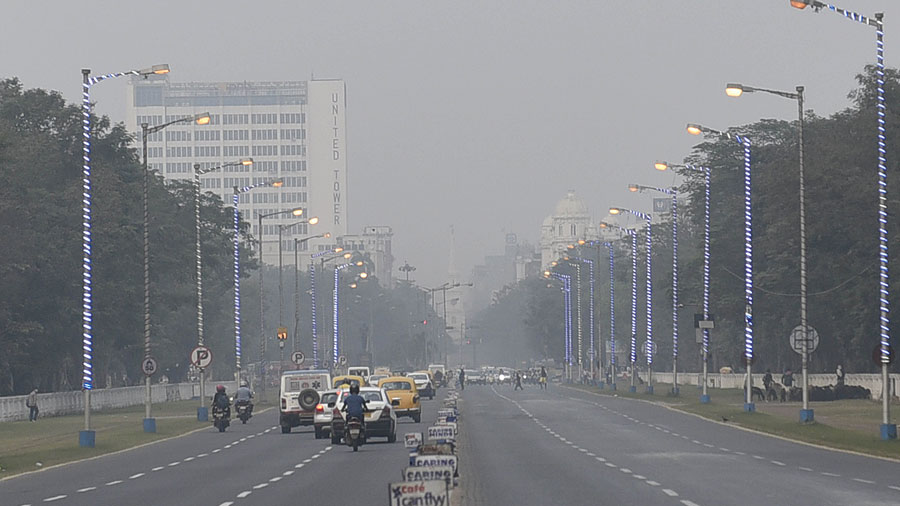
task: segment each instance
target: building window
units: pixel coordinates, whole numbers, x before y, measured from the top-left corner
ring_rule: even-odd
[[[572,224],[571,227],[571,235],[573,236],[577,236],[577,226],[576,224]]]

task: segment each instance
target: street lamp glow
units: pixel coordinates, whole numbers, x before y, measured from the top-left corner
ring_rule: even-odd
[[[321,236],[324,238],[329,238],[331,237],[331,233],[330,232],[326,232]]]
[[[361,260],[360,260],[356,262],[356,266],[363,266],[364,264],[365,263]]]
[[[612,206],[609,210],[609,214],[616,215],[620,214],[621,213],[621,209],[613,207]]]
[[[315,225],[319,222],[319,218],[317,217],[313,217],[309,219],[308,222],[311,225]]]
[[[669,167],[668,163],[665,161],[659,161],[655,162],[654,167],[656,170],[663,171],[667,170]]]
[[[271,183],[272,188],[273,187],[278,188],[282,187],[284,183],[283,182],[282,180],[278,180]]]
[[[558,262],[556,261],[552,261],[550,265],[554,267],[558,265]]]
[[[244,166],[248,166],[253,164],[254,163],[252,158],[245,158],[240,160],[240,164]]]
[[[576,247],[572,244],[568,244],[570,245],[567,245],[567,249],[571,249],[570,250],[575,248]]]
[[[702,128],[700,125],[692,124],[688,124],[686,128],[687,132],[692,135],[700,135],[702,132]]]
[[[638,192],[640,188],[639,187],[639,186],[635,184],[631,184],[628,186],[628,190],[631,192]]]
[[[347,252],[343,254],[343,258],[348,259],[352,257],[352,253],[348,252]]]
[[[365,279],[368,277],[368,273],[366,272],[361,272],[359,275],[360,278]],[[357,265],[359,265],[358,263]]]
[[[196,124],[199,125],[205,125],[209,124],[211,120],[211,115],[207,112],[195,116],[194,119]]]
[[[350,288],[353,289],[357,288],[358,284],[354,282],[349,285]]]
[[[345,249],[341,247],[337,247],[333,250],[335,253],[339,253],[343,251]]]
[[[578,242],[579,245],[583,245],[587,242],[583,239],[579,239]]]
[[[300,216],[304,213],[303,208],[296,208],[291,211],[292,216],[293,215],[296,216]]]
[[[790,5],[795,8],[799,9],[803,9],[809,5],[809,0],[790,0]]]
[[[732,97],[739,97],[744,93],[744,88],[742,84],[732,83],[727,83],[725,92],[727,96]]]
[[[550,272],[549,270],[545,270],[543,274],[544,274],[544,277],[548,277],[550,276]]]

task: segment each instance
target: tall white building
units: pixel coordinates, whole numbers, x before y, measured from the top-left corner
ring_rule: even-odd
[[[542,223],[540,244],[541,254],[541,262],[544,267],[548,266],[552,261],[557,260],[570,244],[576,243],[580,239],[589,240],[597,240],[599,237],[597,228],[584,202],[575,195],[574,191],[569,191],[565,197],[556,204],[553,214],[546,217]]]
[[[251,223],[253,237],[263,239],[262,261],[271,265],[278,265],[278,232],[281,225],[284,261],[290,263],[296,238],[327,232],[336,237],[346,235],[348,224],[346,102],[345,84],[342,80],[263,82],[174,83],[166,75],[131,79],[127,103],[126,126],[140,140],[141,124],[156,125],[184,117],[207,112],[212,116],[209,125],[176,124],[148,137],[148,165],[166,178],[192,180],[194,163],[207,169],[250,157],[254,163],[209,173],[201,177],[201,189],[220,195],[227,206],[231,204],[234,188],[279,179],[284,183],[280,188],[261,186],[239,196],[239,208],[243,218]],[[303,218],[318,216],[319,224],[315,226],[303,224],[287,227],[301,219],[288,213],[264,219],[262,231],[257,216],[297,208],[304,208]],[[318,245],[333,242],[327,239],[314,239],[302,244],[301,251],[316,251]],[[305,263],[309,261],[309,255],[301,255]]]

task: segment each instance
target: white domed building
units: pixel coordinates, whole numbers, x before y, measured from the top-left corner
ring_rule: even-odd
[[[546,267],[553,261],[560,257],[562,252],[566,251],[568,245],[575,243],[581,238],[588,241],[599,239],[598,230],[584,202],[576,196],[574,191],[569,191],[566,196],[556,204],[553,214],[545,218],[542,224],[540,244],[542,265]]]

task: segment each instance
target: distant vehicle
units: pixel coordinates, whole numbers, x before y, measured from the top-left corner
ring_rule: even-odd
[[[389,373],[374,373],[366,378],[368,386],[377,386],[379,381],[384,378],[391,376]]]
[[[217,428],[219,432],[225,432],[226,428],[230,425],[229,414],[227,410],[215,405],[213,407],[213,425]]]
[[[397,417],[404,416],[409,416],[418,424],[421,420],[421,410],[420,397],[414,381],[412,378],[400,376],[394,376],[381,379],[379,382],[378,387],[385,390]]]
[[[367,366],[352,366],[348,368],[347,375],[355,376],[359,376],[365,378],[372,374],[370,368]]]
[[[362,387],[359,394],[365,399],[369,410],[365,415],[365,429],[362,442],[371,437],[385,437],[390,444],[396,441],[396,435],[397,415],[385,390],[378,387]],[[333,444],[339,444],[344,436],[345,420],[346,414],[341,411],[343,407],[343,400],[350,392],[346,390],[342,390],[337,393],[338,398],[332,409],[331,434],[331,440]]]
[[[356,385],[361,387],[365,386],[365,381],[364,377],[355,375],[351,375],[346,375],[335,376],[332,380],[331,386],[336,389],[341,388],[343,384],[348,388],[352,385]]]
[[[435,391],[429,372],[424,371],[420,371],[416,372],[408,373],[407,376],[413,379],[417,389],[423,397],[428,397],[430,401],[434,397]]]
[[[328,389],[331,384],[331,377],[328,370],[296,370],[294,371],[286,371],[281,375],[280,396],[280,424],[282,433],[290,433],[292,427],[313,425],[316,406],[320,399],[320,393]]]
[[[446,367],[442,364],[429,364],[427,370],[432,374],[432,378],[435,383],[436,387],[446,386],[447,382],[447,372]]]
[[[481,372],[474,369],[465,369],[465,379],[467,385],[480,384],[485,384],[481,380]]]

